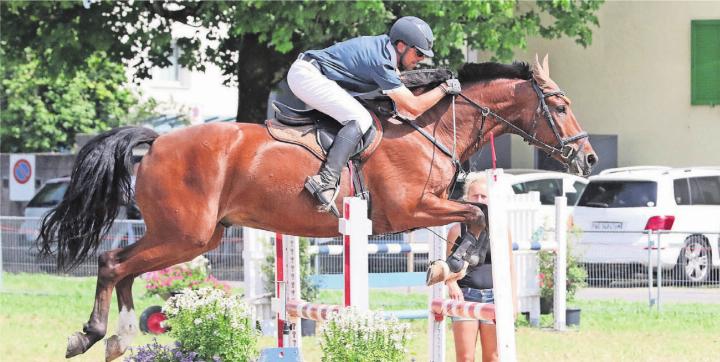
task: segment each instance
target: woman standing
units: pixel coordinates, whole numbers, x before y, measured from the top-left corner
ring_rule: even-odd
[[[456,362],[470,362],[475,360],[476,343],[479,335],[482,349],[482,362],[498,361],[496,330],[494,322],[458,317],[452,317],[452,325],[456,354]],[[446,282],[449,292],[449,296],[452,300],[486,303],[494,303],[491,257],[490,250],[482,261],[475,266],[469,266],[464,276],[461,272],[451,276]],[[468,175],[465,181],[463,199],[466,201],[487,204],[488,197],[486,173],[474,172]],[[454,224],[448,232],[447,240],[455,241],[460,234],[461,224]],[[512,255],[512,241],[509,245],[511,272],[511,280],[515,281],[515,273]],[[513,304],[517,311],[516,290],[513,283]],[[448,255],[453,247],[452,241],[448,245]]]

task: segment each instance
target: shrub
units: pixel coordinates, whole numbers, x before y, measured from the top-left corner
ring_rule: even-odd
[[[180,343],[182,350],[195,352],[198,358],[207,361],[249,361],[257,355],[257,332],[254,328],[249,307],[244,303],[239,295],[229,296],[221,290],[210,288],[202,288],[197,290],[185,289],[180,293],[168,299],[163,307],[163,311],[168,318],[166,322],[170,328],[170,335]]]
[[[577,290],[586,286],[587,271],[578,263],[577,258],[573,252],[573,240],[579,238],[579,230],[574,228],[570,230],[570,236],[567,243],[566,279],[567,301],[573,301]],[[541,297],[552,299],[554,295],[555,251],[540,251],[538,254],[538,276],[540,280]]]
[[[208,274],[210,268],[208,259],[203,256],[199,256],[189,262],[182,263],[160,270],[147,273],[143,276],[146,281],[146,293],[149,295],[158,295],[166,299],[175,293],[185,288],[196,289],[207,287],[223,290],[228,294],[230,289],[229,285],[219,281],[213,276]]]
[[[193,352],[186,352],[181,349],[179,343],[173,346],[160,345],[157,341],[157,339],[153,339],[153,343],[152,343],[135,348],[131,347],[130,350],[131,354],[123,360],[126,362],[200,362],[201,360],[197,359],[197,353]]]
[[[319,342],[323,353],[322,362],[342,362],[351,361],[355,362],[374,361],[392,362],[405,360],[407,356],[406,346],[410,339],[409,327],[408,323],[401,323],[394,317],[387,319],[379,312],[360,311],[353,308],[345,308],[332,314],[328,322],[323,325]]]

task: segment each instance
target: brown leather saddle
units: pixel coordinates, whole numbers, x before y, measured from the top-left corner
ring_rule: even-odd
[[[268,131],[273,138],[279,141],[299,145],[305,148],[322,161],[324,161],[337,133],[342,125],[331,117],[314,109],[297,109],[289,106],[279,101],[274,101],[272,105],[276,118],[265,121]],[[383,130],[381,116],[394,115],[394,104],[387,96],[373,97],[356,97],[366,106],[374,120],[372,127],[368,130],[359,144],[351,159],[361,162],[369,157],[377,148],[382,140]],[[405,86],[411,89],[420,87],[436,85],[453,77],[452,72],[446,69],[422,69],[403,72],[400,77]]]
[[[279,141],[300,145],[308,150],[322,161],[324,161],[337,133],[342,125],[331,117],[314,109],[300,110],[290,107],[280,102],[276,101],[272,103],[276,118],[265,121],[268,131],[273,138]],[[353,155],[351,159],[365,160],[379,145],[382,138],[383,129],[379,118],[374,112],[370,111],[374,121],[372,127],[366,132]]]

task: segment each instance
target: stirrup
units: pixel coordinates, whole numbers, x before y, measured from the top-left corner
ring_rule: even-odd
[[[330,189],[330,187],[324,187],[312,176],[308,176],[305,183],[305,187],[321,204],[316,208],[320,212],[332,212],[336,217],[340,218],[340,214],[335,204],[335,201],[339,192],[339,187],[334,187],[333,189],[334,191],[332,196],[329,200],[325,197],[324,192]]]

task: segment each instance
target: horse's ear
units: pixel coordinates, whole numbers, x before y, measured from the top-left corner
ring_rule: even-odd
[[[549,58],[548,54],[546,54],[543,60],[543,66],[542,66],[544,73],[548,78],[550,77],[549,70],[548,60]]]
[[[544,80],[548,78],[547,70],[548,69],[544,67],[547,66],[547,54],[542,62],[546,65],[544,66],[540,64],[539,58],[537,54],[535,54],[535,58],[532,71],[534,79],[540,84],[544,83]]]

